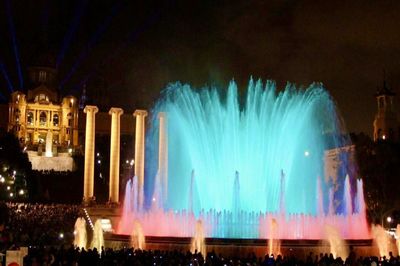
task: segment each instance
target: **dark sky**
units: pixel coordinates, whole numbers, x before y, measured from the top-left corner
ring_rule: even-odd
[[[13,31],[23,77],[27,79],[27,67],[32,64],[43,51],[47,51],[59,60],[59,80],[63,82],[61,93],[66,94],[76,92],[84,80],[104,87],[107,95],[116,94],[108,99],[112,105],[129,106],[129,108],[146,107],[157,97],[159,92],[168,82],[177,81],[188,82],[197,86],[208,84],[226,85],[232,77],[244,88],[250,76],[276,80],[280,88],[288,81],[301,85],[307,85],[314,81],[322,82],[334,98],[350,131],[371,133],[374,115],[376,108],[374,94],[383,81],[383,72],[385,68],[388,83],[396,93],[400,89],[400,1],[377,1],[363,0],[339,1],[109,1],[2,0],[0,11],[0,60],[15,89],[20,86],[12,36]],[[8,92],[4,74],[0,71],[0,92],[7,97]]]

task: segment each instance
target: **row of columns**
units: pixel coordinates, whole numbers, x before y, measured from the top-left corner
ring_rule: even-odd
[[[84,203],[88,203],[94,200],[94,170],[95,148],[95,115],[98,111],[98,107],[87,105],[84,110],[86,114],[85,148],[84,177],[84,195],[83,199]],[[110,155],[109,190],[109,195],[110,203],[119,203],[120,148],[120,117],[123,113],[123,109],[114,107],[109,110],[111,117]],[[144,110],[136,110],[133,114],[136,119],[135,140],[135,162],[134,173],[138,181],[138,202],[139,206],[143,206],[144,200],[144,177],[145,155],[145,119],[148,113]],[[159,171],[163,187],[167,188],[167,142],[166,113],[159,113],[160,130],[159,131]],[[166,199],[166,189],[163,189],[163,199]]]

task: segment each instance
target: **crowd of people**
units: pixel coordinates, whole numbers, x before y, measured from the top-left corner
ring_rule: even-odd
[[[4,222],[4,227],[1,233],[2,237],[1,243],[3,249],[12,246],[52,245],[59,245],[63,243],[71,243],[73,239],[73,230],[75,222],[80,214],[80,207],[77,205],[51,204],[40,204],[18,203],[6,202],[7,213],[3,214],[7,217]]]
[[[23,246],[30,248],[28,254],[24,259],[24,265],[154,265],[187,265],[191,266],[200,265],[230,265],[290,266],[295,265],[313,266],[337,266],[341,265],[358,266],[381,266],[400,265],[400,257],[395,257],[390,253],[387,258],[369,257],[359,257],[353,252],[346,258],[334,258],[333,255],[311,253],[307,256],[295,256],[290,254],[274,256],[266,255],[258,258],[253,252],[244,257],[233,256],[227,257],[211,252],[205,255],[196,252],[192,253],[184,251],[135,250],[131,248],[124,248],[116,250],[102,248],[101,250],[91,249],[86,250],[73,247],[73,230],[76,219],[82,215],[80,206],[76,205],[53,204],[3,203],[0,207],[0,252],[4,253],[7,249],[16,249]]]
[[[135,250],[131,248],[127,248],[116,250],[109,249],[95,250],[81,250],[71,247],[67,249],[43,248],[31,248],[28,255],[24,260],[24,265],[110,265],[125,265],[180,266],[197,266],[201,265],[218,266],[319,266],[338,266],[342,265],[351,266],[381,266],[400,265],[400,258],[391,255],[387,258],[369,257],[357,257],[355,253],[351,252],[348,258],[343,259],[339,258],[334,258],[332,254],[315,254],[311,253],[304,258],[300,258],[293,255],[285,256],[278,255],[277,257],[266,255],[263,257],[257,257],[253,252],[244,257],[225,257],[214,252],[209,252],[205,257],[201,254],[196,252],[194,253],[178,251],[140,250]]]

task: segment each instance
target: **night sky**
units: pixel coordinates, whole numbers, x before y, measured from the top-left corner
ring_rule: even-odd
[[[98,1],[2,0],[0,10],[0,92],[4,98],[8,97],[12,85],[14,90],[27,87],[27,67],[33,64],[41,53],[51,54],[58,67],[61,94],[78,94],[83,84],[101,87],[110,105],[131,108],[148,108],[167,83],[175,81],[187,82],[197,86],[211,84],[225,86],[233,78],[244,89],[250,77],[276,80],[281,89],[287,81],[300,85],[308,85],[314,81],[322,82],[334,98],[350,132],[371,132],[376,106],[374,95],[378,87],[382,86],[384,69],[389,86],[397,93],[400,87],[400,1],[377,1],[363,0],[341,1],[142,1]]]

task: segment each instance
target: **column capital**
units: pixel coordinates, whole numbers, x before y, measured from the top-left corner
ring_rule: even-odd
[[[161,118],[164,118],[164,120],[167,116],[166,112],[159,112],[157,116],[158,116],[159,120]]]
[[[92,112],[93,113],[97,113],[99,110],[97,106],[87,105],[86,105],[84,109],[84,113]]]
[[[144,117],[148,115],[148,112],[145,110],[138,109],[134,111],[133,116],[142,116]]]
[[[122,108],[112,107],[111,109],[110,107],[109,114],[111,115],[115,114],[120,115],[122,115],[124,112]]]

